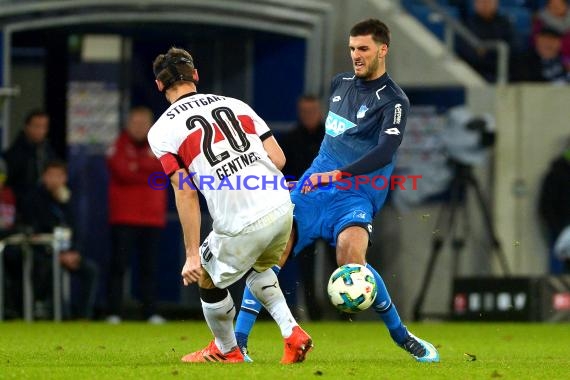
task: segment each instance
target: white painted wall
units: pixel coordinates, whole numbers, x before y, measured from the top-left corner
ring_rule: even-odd
[[[522,276],[540,276],[547,273],[547,250],[537,213],[537,203],[541,181],[553,158],[560,153],[570,134],[570,88],[546,85],[525,84],[502,87],[472,88],[467,90],[467,103],[476,112],[491,112],[495,115],[497,124],[497,140],[494,152],[494,158],[488,166],[479,168],[475,172],[493,214],[496,232],[513,275]],[[375,223],[377,234],[374,245],[369,253],[370,261],[378,266],[402,315],[407,319],[411,318],[412,309],[430,253],[436,217],[440,209],[439,204],[418,207],[407,214],[400,213],[387,206],[380,214]],[[468,206],[471,229],[466,248],[460,256],[459,275],[501,275],[502,272],[494,255],[482,221],[480,211],[471,193]],[[451,268],[454,255],[448,244],[441,252],[424,308],[428,312],[443,312],[448,308],[453,275]]]
[[[13,86],[20,88],[20,95],[11,99],[10,127],[9,134],[10,140],[6,146],[9,146],[18,135],[20,131],[23,127],[25,118],[30,111],[44,108],[44,87],[45,73],[41,63],[22,63],[13,66],[12,75]]]
[[[546,248],[538,221],[537,204],[541,182],[549,164],[555,156],[561,153],[565,141],[570,135],[570,88],[564,87],[527,84],[497,88],[496,112],[499,129],[496,163],[497,167],[495,192],[497,201],[495,209],[499,233],[507,243],[505,250],[516,273],[533,275],[547,272]]]

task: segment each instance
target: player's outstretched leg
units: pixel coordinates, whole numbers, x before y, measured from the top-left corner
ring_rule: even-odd
[[[254,271],[250,273],[246,279],[246,283],[252,293],[263,305],[278,324],[285,342],[284,353],[280,363],[287,364],[300,362],[304,361],[306,354],[312,349],[313,345],[311,337],[298,325],[287,305],[276,275],[273,270],[269,269],[259,273]]]
[[[181,359],[184,362],[212,362],[233,363],[244,362],[244,358],[237,344],[233,328],[233,320],[235,316],[235,306],[232,298],[227,289],[209,289],[199,288],[203,312],[207,323],[215,338],[206,348],[186,355]]]
[[[419,338],[410,333],[403,324],[395,306],[392,302],[382,278],[374,268],[369,264],[365,265],[373,274],[375,278],[377,286],[377,295],[372,307],[384,322],[389,331],[392,338],[397,344],[411,355],[419,362],[439,362],[439,353],[432,344]]]
[[[248,286],[246,286],[243,295],[240,310],[236,321],[235,332],[237,343],[243,354],[246,362],[251,362],[253,361],[248,354],[247,345],[248,347],[248,338],[260,311],[263,306],[253,294]],[[271,268],[277,276],[280,270],[280,266],[276,265]]]

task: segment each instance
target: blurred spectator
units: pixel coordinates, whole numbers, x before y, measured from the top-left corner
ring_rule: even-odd
[[[285,174],[292,176],[298,179],[310,165],[318,152],[325,133],[325,128],[323,118],[323,114],[319,99],[311,95],[304,95],[299,98],[297,105],[297,122],[292,131],[282,136],[280,143],[285,154],[286,158],[286,164],[282,171]]]
[[[570,142],[568,146],[561,156],[557,157],[551,164],[542,184],[539,202],[539,206],[540,214],[546,224],[550,246],[552,246],[565,228],[570,227]],[[570,258],[565,261],[565,272],[570,274]]]
[[[26,116],[24,128],[4,155],[8,169],[8,180],[7,184],[12,188],[16,196],[18,208],[21,208],[21,204],[27,193],[37,185],[41,174],[47,162],[56,158],[55,152],[47,139],[47,135],[49,130],[49,116],[44,111],[32,111]]]
[[[567,70],[563,63],[561,52],[561,35],[558,31],[548,28],[542,28],[535,36],[534,46],[531,50],[513,63],[514,80],[518,81],[549,82],[563,84],[570,83],[570,70]]]
[[[533,36],[537,35],[540,30],[544,28],[548,28],[557,31],[562,37],[561,50],[562,58],[567,70],[570,70],[570,9],[567,0],[548,0],[545,6],[537,12],[536,16],[533,22]]]
[[[30,227],[34,234],[53,233],[56,227],[69,229],[71,233],[69,245],[60,252],[59,260],[63,268],[80,281],[80,290],[75,302],[72,302],[71,317],[75,318],[88,319],[92,318],[93,310],[97,288],[98,267],[92,260],[82,257],[78,249],[77,239],[73,233],[75,226],[70,201],[71,193],[67,187],[67,167],[62,161],[50,161],[45,166],[41,179],[41,183],[28,193],[23,211],[22,222]],[[34,246],[33,282],[36,301],[46,301],[52,294],[52,248],[45,246]]]
[[[299,98],[297,105],[297,114],[298,120],[292,131],[282,136],[279,142],[284,152],[286,159],[286,164],[282,171],[286,175],[291,176],[298,180],[309,167],[318,152],[325,133],[325,128],[321,106],[318,98],[311,95],[304,95]],[[322,318],[323,305],[319,305],[315,290],[315,243],[304,249],[294,260],[297,260],[300,267],[307,311],[310,320],[318,320]],[[296,301],[296,297],[292,297],[289,292],[296,290],[296,278],[289,278],[288,273],[296,263],[292,262],[286,266],[279,276],[281,285],[290,304],[292,298]],[[325,252],[326,257],[336,266],[335,257],[332,252]]]
[[[155,270],[161,234],[166,222],[167,192],[153,189],[148,184],[149,176],[153,173],[162,172],[161,165],[152,152],[147,140],[147,134],[153,123],[153,115],[151,110],[145,107],[134,107],[129,113],[126,127],[115,142],[108,155],[108,166],[110,174],[109,201],[110,220],[113,251],[111,256],[108,289],[109,314],[106,321],[113,324],[121,322],[124,282],[124,276],[130,261],[131,254],[135,252],[138,254],[140,268],[140,279],[139,284],[143,307],[144,317],[151,323],[164,323],[164,319],[156,313],[157,287]]]
[[[474,13],[468,17],[465,24],[467,28],[483,41],[496,40],[501,40],[507,43],[511,52],[515,47],[514,30],[512,25],[507,17],[499,13],[498,8],[498,0],[473,0]],[[488,81],[492,82],[496,82],[497,64],[497,51],[493,49],[481,48],[475,49],[461,39],[458,39],[457,47],[457,51],[459,55]]]
[[[8,245],[4,247],[4,271],[5,275],[3,284],[0,284],[0,291],[4,291],[5,296],[5,317],[8,319],[18,317],[18,311],[21,307],[22,294],[21,291],[21,276],[14,276],[13,273],[21,270],[21,264],[19,250],[15,246]],[[16,218],[16,206],[15,197],[11,189],[5,185],[7,177],[7,168],[5,162],[0,159],[0,239],[4,239],[14,233]],[[16,286],[13,285],[18,281]]]
[[[16,213],[16,205],[14,193],[12,192],[11,188],[5,185],[7,177],[7,168],[4,160],[0,159],[0,239],[4,238],[12,233],[15,225]]]

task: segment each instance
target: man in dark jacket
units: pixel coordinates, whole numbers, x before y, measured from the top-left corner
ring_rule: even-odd
[[[41,183],[28,193],[23,211],[23,222],[30,227],[34,234],[53,233],[56,228],[64,228],[71,231],[71,236],[68,243],[63,247],[59,257],[62,267],[80,280],[81,285],[79,294],[76,303],[72,303],[72,317],[87,319],[92,317],[93,309],[97,287],[98,268],[94,262],[80,255],[76,239],[73,237],[74,223],[70,201],[70,192],[66,186],[67,180],[67,171],[65,163],[58,161],[51,161],[46,164],[41,177]],[[46,300],[52,293],[52,281],[51,248],[35,249],[34,264],[34,289],[36,300]]]
[[[318,152],[325,133],[325,128],[323,119],[323,115],[319,99],[311,95],[304,95],[299,98],[297,106],[297,110],[298,120],[292,131],[279,138],[287,160],[282,173],[293,176],[297,181],[307,168],[308,168]]]
[[[22,279],[20,275],[13,276],[13,273],[21,272],[21,254],[16,246],[7,244],[2,252],[5,277],[4,278],[4,283],[0,283],[0,291],[4,291],[5,299],[5,313],[4,317],[8,319],[19,316],[19,311],[21,308],[22,294],[21,287]],[[11,189],[5,185],[7,177],[7,169],[4,160],[0,160],[0,238],[4,239],[16,233],[16,212],[15,197]]]
[[[279,140],[286,158],[286,163],[282,171],[285,175],[294,177],[298,181],[302,175],[316,157],[325,134],[325,128],[322,109],[319,99],[312,95],[304,95],[299,98],[297,105],[297,113],[298,119],[292,131],[282,136]],[[311,320],[320,320],[322,316],[323,305],[319,305],[316,295],[315,276],[315,244],[311,244],[295,260],[299,261],[300,266],[307,312]],[[280,275],[280,282],[289,303],[296,304],[296,299],[295,295],[297,283],[294,273],[295,265],[287,264]],[[334,256],[325,251],[325,256],[334,262]]]
[[[55,153],[48,140],[47,136],[49,129],[49,116],[44,111],[31,111],[25,119],[25,124],[22,131],[4,155],[5,160],[8,168],[8,180],[7,185],[11,187],[16,196],[17,207],[21,208],[22,202],[26,196],[26,194],[38,184],[40,176],[47,162],[57,158]]]
[[[515,47],[513,26],[507,17],[499,13],[498,8],[498,0],[473,0],[474,14],[466,20],[466,24],[467,28],[483,41],[494,40],[501,40],[507,43],[512,51]],[[496,51],[484,48],[479,49],[475,49],[463,42],[460,38],[457,45],[458,54],[487,80],[491,82],[496,82],[497,58]]]
[[[570,72],[565,68],[561,52],[562,40],[561,34],[556,30],[547,28],[543,28],[534,36],[534,47],[520,59],[513,63],[516,75],[514,79],[519,81],[548,82],[562,84],[566,84],[570,83]]]

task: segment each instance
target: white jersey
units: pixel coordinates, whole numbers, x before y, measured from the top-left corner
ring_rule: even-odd
[[[234,235],[280,206],[290,202],[289,194],[282,174],[271,161],[261,142],[272,135],[268,126],[248,105],[238,99],[209,94],[191,93],[179,99],[166,110],[149,131],[148,140],[155,155],[159,158],[166,174],[170,175],[180,168],[186,168],[190,174],[179,180],[181,186],[197,189],[204,195],[212,218],[214,231],[219,234]]]

